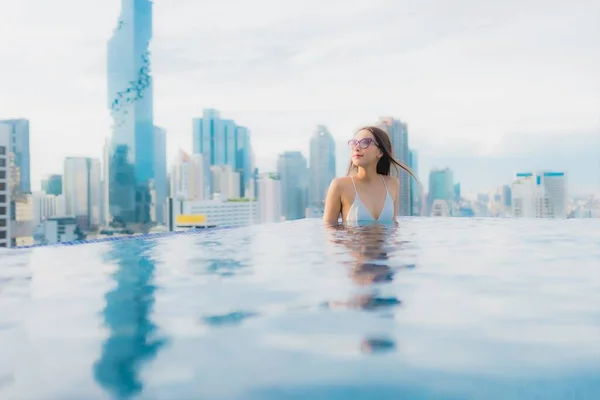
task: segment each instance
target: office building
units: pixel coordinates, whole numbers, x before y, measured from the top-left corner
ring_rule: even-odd
[[[152,183],[156,178],[155,173],[156,164],[155,131],[153,120],[153,84],[150,72],[150,58],[149,47],[152,36],[152,0],[122,0],[120,17],[108,44],[107,61],[108,104],[113,122],[112,131],[109,168],[109,212],[114,221],[131,227],[135,230],[143,230],[143,226],[152,223],[150,216],[152,203],[151,189]]]
[[[281,186],[281,208],[283,217],[287,220],[292,220],[301,219],[306,217],[307,201],[307,161],[300,151],[288,151],[279,155],[277,163],[277,172],[280,178]]]
[[[32,192],[33,204],[33,221],[34,227],[39,227],[47,218],[58,216],[65,216],[65,201],[63,195],[55,195],[42,192]]]
[[[78,220],[72,217],[62,217],[50,217],[43,222],[43,237],[44,235],[43,243],[48,245],[66,242],[70,242],[81,239],[78,230]]]
[[[534,172],[525,172],[517,173],[514,181],[512,185],[512,212],[514,217],[537,218],[567,218],[567,178],[566,173],[562,172],[544,171],[536,171]]]
[[[78,222],[78,226],[82,229],[91,230],[97,228],[100,224],[101,206],[101,181],[100,162],[96,159],[80,157],[70,157],[65,159],[64,170],[64,191],[66,203],[66,215],[75,218]]]
[[[442,212],[438,210],[448,210],[449,215],[451,215],[452,206],[454,201],[455,193],[453,179],[453,172],[448,168],[443,169],[435,169],[430,171],[429,178],[428,209],[427,215],[431,215],[434,211],[433,207],[434,203],[438,204],[436,207],[437,213]],[[439,200],[447,203],[446,206],[442,206],[440,202],[435,200]]]
[[[187,200],[207,200],[211,199],[212,193],[212,175],[208,161],[203,154],[196,154],[190,155],[182,150],[180,150],[174,165],[171,170],[170,179],[170,197],[179,198]]]
[[[34,243],[34,232],[35,228],[34,221],[34,210],[33,195],[19,192],[11,197],[13,198],[11,205],[11,240],[10,247],[17,247],[33,245]]]
[[[11,140],[11,128],[9,125],[0,123],[0,248],[10,247],[11,230],[11,199],[10,186],[9,159]]]
[[[311,209],[320,210],[324,210],[324,203],[327,191],[332,181],[336,176],[336,165],[335,142],[333,137],[325,126],[319,124],[310,140],[309,189],[308,207]]]
[[[401,121],[390,117],[381,117],[377,125],[379,127],[388,133],[392,144],[392,155],[396,160],[406,166],[410,166],[410,156],[408,140],[408,132],[407,125]],[[411,207],[410,178],[409,174],[401,170],[398,171],[399,175],[396,174],[396,169],[392,164],[391,171],[392,175],[397,176],[400,182],[399,205],[398,216],[408,216],[412,215]]]
[[[166,198],[168,197],[167,168],[166,145],[166,130],[156,126],[154,130],[155,136],[154,142],[155,150],[154,158],[155,166],[154,168],[155,172],[153,182],[154,196],[152,204],[153,206],[153,214],[156,216],[152,220],[164,225],[165,221],[165,214]]]
[[[260,176],[258,182],[258,195],[259,213],[260,223],[266,223],[279,222],[282,220],[281,203],[281,182],[278,174],[274,173],[266,173],[261,175]]]
[[[256,224],[258,220],[258,206],[257,202],[251,199],[245,199],[227,200],[219,199],[199,201],[189,200],[180,200],[169,198],[167,200],[167,224],[169,231],[213,227],[237,227]]]
[[[13,156],[13,177],[18,177],[18,181],[13,182],[15,189],[14,194],[21,193],[31,193],[30,176],[30,125],[28,119],[11,119],[7,120],[0,120],[0,124],[8,125],[10,134],[10,151]]]
[[[423,199],[422,201],[423,193],[423,189],[417,180],[413,177],[409,177],[410,183],[410,215],[414,216],[418,216],[422,215]],[[418,178],[419,171],[418,154],[416,150],[409,150],[409,167]]]
[[[240,194],[242,197],[247,196],[246,190],[250,187],[253,167],[252,162],[252,152],[249,132],[247,128],[242,126],[238,126],[233,120],[222,119],[219,111],[212,109],[204,109],[202,118],[196,118],[192,120],[193,130],[193,154],[202,154],[210,166],[228,165],[236,172],[240,174]]]
[[[101,197],[102,205],[101,220],[103,226],[108,226],[112,221],[112,217],[110,213],[110,200],[109,196],[110,190],[110,172],[109,168],[110,164],[111,146],[111,142],[108,137],[105,141],[103,148],[102,171],[102,193]]]
[[[218,197],[222,199],[237,199],[241,198],[240,191],[240,173],[234,171],[230,165],[216,165],[210,167],[212,177],[213,191],[213,195],[218,194]]]

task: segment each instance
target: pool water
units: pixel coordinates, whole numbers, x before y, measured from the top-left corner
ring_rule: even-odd
[[[338,228],[325,227],[317,219],[147,239],[3,251],[0,255],[0,399],[8,399],[356,399],[600,399],[600,220],[435,219],[401,219],[398,225],[372,225]]]

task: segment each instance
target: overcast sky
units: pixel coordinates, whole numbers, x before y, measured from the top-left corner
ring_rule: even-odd
[[[573,180],[586,189],[600,188],[600,4],[597,0],[545,1],[422,0],[418,1],[382,0],[357,1],[343,0],[225,0],[219,1],[155,0],[152,54],[155,97],[155,124],[167,129],[170,161],[179,147],[191,150],[191,119],[201,115],[203,108],[219,108],[224,116],[250,127],[259,169],[273,170],[278,152],[299,149],[308,154],[308,140],[316,124],[326,124],[339,144],[339,174],[348,160],[344,144],[358,126],[374,122],[382,115],[391,115],[408,123],[411,147],[419,149],[422,158],[420,175],[425,178],[429,168],[450,159],[498,159],[501,165],[515,155],[538,165],[543,158],[547,169],[557,168],[544,150],[561,152],[556,143],[568,144],[570,154],[585,154],[584,165],[597,166],[593,172],[582,169]],[[0,0],[0,118],[24,117],[31,120],[32,185],[36,189],[45,173],[62,172],[63,157],[82,155],[101,158],[103,139],[111,134],[106,95],[106,45],[120,13],[120,0]],[[456,178],[466,186],[483,186],[470,173],[475,164]],[[516,166],[506,165],[504,173],[509,180]]]

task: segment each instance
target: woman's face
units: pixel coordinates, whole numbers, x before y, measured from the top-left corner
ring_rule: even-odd
[[[352,162],[355,167],[365,167],[369,165],[376,164],[381,156],[383,155],[382,151],[378,148],[373,134],[368,130],[361,130],[355,135],[353,139],[349,141],[349,145],[351,152]]]

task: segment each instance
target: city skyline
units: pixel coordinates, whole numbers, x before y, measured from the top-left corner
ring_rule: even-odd
[[[192,149],[188,122],[206,108],[215,108],[251,129],[258,167],[263,172],[275,170],[278,153],[297,150],[308,156],[308,137],[317,124],[327,125],[340,149],[358,126],[375,123],[380,115],[393,115],[407,122],[411,136],[410,147],[419,150],[419,165],[424,185],[431,167],[451,167],[466,190],[481,190],[510,180],[516,170],[543,168],[569,170],[571,193],[595,191],[600,187],[598,152],[600,146],[598,102],[600,56],[591,49],[598,48],[598,25],[594,24],[596,8],[590,3],[576,1],[578,7],[540,4],[487,4],[465,9],[465,16],[444,8],[444,19],[435,13],[431,4],[407,7],[391,2],[367,3],[353,7],[323,6],[316,14],[291,5],[290,11],[275,7],[268,13],[248,18],[249,6],[239,2],[231,21],[216,21],[213,27],[192,25],[198,6],[186,1],[155,3],[155,33],[151,48],[155,83],[155,121],[168,131],[169,166],[178,148]],[[110,135],[110,119],[103,104],[106,98],[104,51],[119,14],[119,1],[88,2],[58,1],[69,13],[60,13],[56,3],[25,4],[0,0],[1,15],[0,24],[14,39],[0,53],[12,59],[23,46],[29,50],[16,68],[8,61],[0,78],[2,119],[27,118],[31,123],[31,187],[36,190],[45,176],[62,172],[60,166],[67,156],[101,158],[104,139]],[[401,63],[374,63],[365,55],[387,49],[388,58]],[[337,152],[337,174],[341,174],[347,161],[344,151]],[[41,63],[53,74],[53,79],[31,73]],[[473,16],[488,16],[487,24],[466,24]],[[204,5],[203,11],[225,12],[222,5]],[[372,33],[367,31],[351,21],[371,21]],[[60,42],[64,51],[49,55],[48,50],[56,42]],[[409,34],[407,44],[394,43],[393,37]],[[465,22],[460,29],[447,23],[453,17]],[[481,177],[482,165],[492,165],[488,177]],[[209,30],[216,31],[219,40],[208,43]],[[283,30],[283,35],[264,35],[275,29]],[[240,22],[235,29],[227,29],[233,20]],[[374,36],[382,43],[372,46]],[[194,51],[200,44],[203,52]]]

